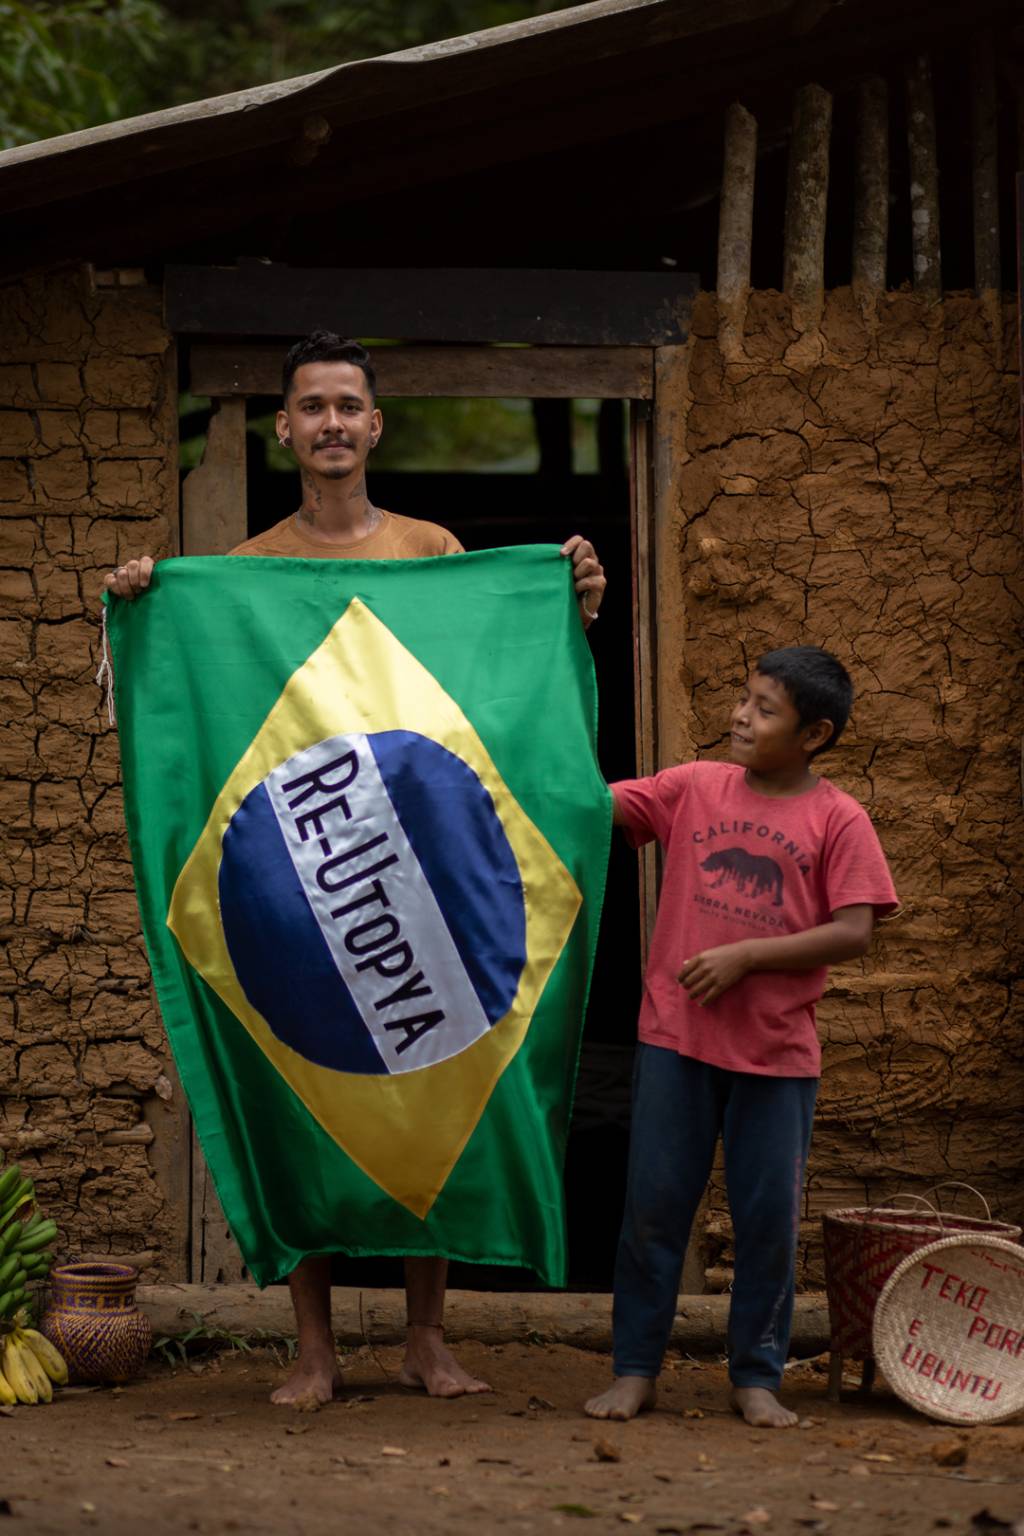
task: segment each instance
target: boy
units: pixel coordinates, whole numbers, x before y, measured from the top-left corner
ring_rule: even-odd
[[[615,1273],[613,1386],[585,1406],[593,1418],[628,1419],[655,1403],[655,1383],[674,1320],[683,1255],[721,1133],[737,1259],[729,1325],[731,1404],[747,1423],[759,1427],[791,1427],[798,1419],[777,1401],[791,1328],[801,1197],[820,1063],[814,1013],[830,964],[865,954],[876,917],[896,909],[896,894],[878,839],[862,806],[809,768],[813,759],[836,743],[850,715],[853,685],[839,660],[818,647],[800,646],[770,652],[759,660],[731,713],[731,762],[698,761],[613,785],[614,819],[636,847],[657,837],[666,851],[664,875],[640,1014],[627,1197]]]

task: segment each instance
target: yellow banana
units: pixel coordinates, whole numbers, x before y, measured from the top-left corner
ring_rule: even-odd
[[[68,1380],[68,1368],[62,1356],[49,1339],[33,1328],[21,1328],[18,1335],[25,1345],[34,1355],[51,1381],[58,1385],[65,1385]]]
[[[52,1402],[53,1388],[50,1379],[38,1358],[23,1337],[20,1331],[15,1331],[12,1337],[25,1371],[35,1387],[38,1401],[44,1403]]]
[[[17,1396],[13,1389],[8,1382],[2,1371],[0,1371],[0,1405],[9,1406],[13,1406],[17,1401]]]
[[[4,1376],[15,1393],[18,1402],[26,1404],[36,1404],[39,1399],[38,1389],[32,1376],[27,1371],[22,1353],[18,1348],[13,1334],[7,1336],[4,1343],[2,1360],[0,1364]]]

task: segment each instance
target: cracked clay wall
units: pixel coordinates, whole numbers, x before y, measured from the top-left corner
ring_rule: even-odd
[[[96,685],[102,574],[133,553],[174,553],[177,521],[176,408],[173,348],[161,320],[160,292],[126,281],[135,275],[79,271],[0,288],[0,679],[2,692],[3,1008],[0,1017],[0,1147],[34,1178],[42,1203],[60,1225],[63,1256],[126,1255],[156,1274],[183,1278],[186,1208],[181,1184],[187,1169],[174,1075],[152,994],[139,925],[123,822],[116,732],[109,726]]]
[[[788,643],[821,643],[836,652],[852,671],[858,695],[851,728],[821,768],[868,807],[883,841],[903,904],[903,915],[881,927],[867,960],[837,968],[819,1011],[824,1069],[806,1199],[803,1282],[822,1284],[819,1214],[831,1206],[876,1202],[900,1189],[920,1193],[941,1180],[966,1180],[1005,1218],[1024,1219],[1024,1026],[1019,1001],[1024,840],[1021,810],[1021,482],[1015,305],[953,295],[935,304],[894,292],[863,314],[847,290],[828,295],[819,332],[798,334],[788,302],[778,294],[754,294],[739,329],[720,323],[713,296],[698,301],[682,403],[674,419],[673,598],[663,609],[662,658],[671,631],[682,642],[668,654],[662,693],[675,755],[725,756],[723,736],[734,690],[759,652]],[[720,1172],[707,1218],[706,1253],[713,1283],[730,1279],[731,1241]]]

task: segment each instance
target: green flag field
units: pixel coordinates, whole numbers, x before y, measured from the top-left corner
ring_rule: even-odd
[[[596,695],[591,657],[576,608],[569,564],[551,545],[407,561],[187,558],[161,562],[142,598],[108,603],[127,820],[141,917],[164,1023],[226,1218],[253,1277],[262,1285],[283,1279],[304,1256],[324,1253],[425,1255],[532,1268],[547,1285],[565,1284],[566,1262],[562,1171],[580,1039],[600,915],[611,828],[611,798],[595,761]]]

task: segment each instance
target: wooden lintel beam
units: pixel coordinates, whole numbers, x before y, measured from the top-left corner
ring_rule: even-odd
[[[384,346],[372,352],[380,396],[529,398],[650,399],[653,393],[652,351],[642,348],[394,347]],[[279,394],[285,342],[277,345],[192,344],[190,354],[190,387],[193,395],[218,397]]]
[[[652,346],[685,342],[698,279],[690,273],[493,269],[293,269],[282,264],[243,262],[234,267],[170,266],[165,273],[165,309],[168,328],[181,335],[294,337],[325,327],[338,332],[424,342],[480,343],[495,342],[581,346]]]

